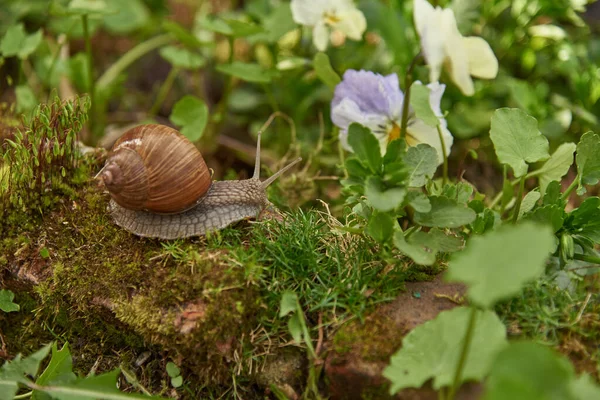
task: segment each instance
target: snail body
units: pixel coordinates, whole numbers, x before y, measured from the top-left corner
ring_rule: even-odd
[[[127,131],[115,144],[100,175],[112,197],[109,204],[109,210],[116,224],[138,236],[172,239],[203,235],[212,230],[221,229],[237,221],[256,216],[266,208],[272,206],[266,195],[266,189],[276,178],[301,160],[292,162],[265,181],[259,180],[260,164],[260,132],[258,139],[254,174],[251,179],[212,182],[208,168],[196,147],[177,131],[162,125],[142,125]]]

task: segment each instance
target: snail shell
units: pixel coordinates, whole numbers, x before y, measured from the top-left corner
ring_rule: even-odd
[[[296,159],[264,181],[260,181],[260,131],[258,137],[254,173],[251,179],[211,182],[211,175],[200,153],[192,143],[174,129],[161,125],[143,125],[130,129],[115,143],[104,167],[99,174],[112,198],[108,207],[116,224],[138,236],[172,239],[203,235],[210,231],[221,229],[239,220],[256,217],[264,210],[274,208],[267,198],[266,189],[274,180],[301,160]]]
[[[119,205],[130,210],[142,210],[158,213],[177,213],[193,207],[211,186],[211,175],[201,154],[194,145],[175,129],[162,125],[149,124],[132,128],[116,141],[100,176],[113,199]]]

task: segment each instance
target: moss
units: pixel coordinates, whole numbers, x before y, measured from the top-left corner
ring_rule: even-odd
[[[21,274],[30,274],[38,280],[33,289],[40,301],[33,325],[50,321],[55,331],[64,329],[63,334],[66,339],[75,341],[78,336],[95,338],[100,343],[141,348],[145,341],[160,346],[174,358],[181,358],[183,367],[195,371],[203,381],[213,383],[229,382],[235,353],[241,354],[242,339],[255,325],[261,302],[254,287],[245,285],[245,267],[223,263],[223,251],[199,250],[193,240],[164,243],[159,241],[138,238],[117,227],[107,214],[107,198],[97,187],[87,186],[77,193],[74,201],[66,203],[45,218],[43,227],[2,241],[2,249],[8,250],[6,264],[19,263]],[[50,256],[46,259],[38,255],[41,248],[48,249]]]
[[[403,335],[399,334],[399,330],[396,323],[388,317],[384,315],[374,314],[366,318],[364,323],[356,321],[346,325],[339,330],[333,338],[334,350],[337,354],[342,355],[352,353],[360,357],[366,361],[388,361],[391,352],[400,347]]]

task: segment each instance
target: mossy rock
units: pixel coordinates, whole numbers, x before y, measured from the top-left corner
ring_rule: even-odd
[[[9,284],[8,275],[19,277],[10,281],[10,285],[20,293],[24,282],[28,282],[42,305],[43,313],[52,314],[53,322],[61,326],[80,324],[81,330],[100,329],[108,333],[112,329],[117,329],[123,338],[129,336],[122,330],[125,326],[133,335],[128,341],[130,345],[142,345],[143,341],[153,345],[159,345],[173,357],[181,359],[207,383],[222,383],[230,380],[231,370],[237,361],[235,355],[242,353],[243,339],[256,324],[256,317],[261,307],[261,301],[254,286],[245,284],[245,266],[228,263],[226,251],[207,250],[200,239],[165,243],[136,237],[115,226],[107,213],[107,197],[98,187],[88,186],[82,190],[78,199],[66,204],[44,218],[40,228],[3,241],[1,254],[5,254],[2,267],[5,284]]]

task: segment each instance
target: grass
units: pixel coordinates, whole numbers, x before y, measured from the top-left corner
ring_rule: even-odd
[[[556,348],[571,359],[579,372],[586,371],[598,379],[600,372],[600,349],[598,345],[600,341],[600,302],[598,296],[598,283],[593,281],[591,283],[581,282],[566,289],[560,288],[550,275],[546,275],[538,280],[527,285],[525,289],[516,297],[497,306],[496,310],[507,327],[509,336],[514,339],[521,338],[527,338]]]

